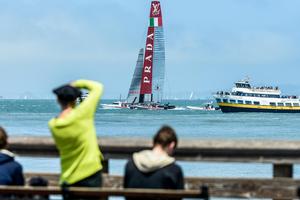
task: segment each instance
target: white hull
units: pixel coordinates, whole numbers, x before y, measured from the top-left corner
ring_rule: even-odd
[[[187,109],[192,110],[201,110],[210,111],[214,111],[217,109],[215,108],[209,108],[203,107],[191,106],[187,106]]]
[[[129,108],[128,104],[121,102],[115,102],[112,104],[101,104],[101,107],[104,109],[127,109]]]
[[[104,109],[120,109],[123,107],[116,106],[112,104],[101,104],[101,107]]]
[[[134,104],[136,105],[132,104],[134,105],[130,105],[130,109],[145,110],[172,110],[177,108],[175,106],[171,106],[167,104],[163,105],[157,104]]]
[[[137,105],[135,106],[133,106],[132,109],[143,110],[165,110],[162,108],[149,106]]]
[[[125,102],[117,101],[119,102],[115,102],[112,104],[101,104],[101,107],[104,109],[127,109],[144,110],[166,110],[175,109],[175,106],[171,106],[167,104],[163,105],[157,104],[130,104]]]

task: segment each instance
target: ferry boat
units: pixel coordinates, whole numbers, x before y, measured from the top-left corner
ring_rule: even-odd
[[[224,91],[220,91],[215,94],[214,97],[221,110],[225,113],[234,112],[266,112],[289,113],[300,113],[300,100],[298,96],[292,95],[282,95],[279,87],[266,86],[258,87],[252,87],[248,78],[245,80],[237,81],[231,91],[231,92]]]

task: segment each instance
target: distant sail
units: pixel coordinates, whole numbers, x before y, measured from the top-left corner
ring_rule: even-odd
[[[191,92],[189,99],[190,100],[192,100],[194,95],[194,92]]]
[[[138,57],[136,64],[135,70],[133,76],[128,94],[127,101],[129,103],[135,103],[139,102],[140,91],[141,87],[141,83],[143,67],[144,55],[144,50],[142,47],[139,52]]]
[[[141,82],[140,96],[139,101],[140,103],[149,102],[161,102],[163,95],[163,90],[165,74],[165,49],[163,28],[161,6],[159,1],[151,1],[150,18],[150,23],[148,28],[143,66]]]

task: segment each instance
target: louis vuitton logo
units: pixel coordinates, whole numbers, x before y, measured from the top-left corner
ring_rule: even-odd
[[[153,3],[152,6],[153,8],[152,15],[155,16],[159,15],[160,11],[160,4],[158,3]]]

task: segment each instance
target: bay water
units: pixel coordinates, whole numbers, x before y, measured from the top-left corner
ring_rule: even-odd
[[[163,110],[157,111],[121,109],[102,109],[100,105],[96,114],[96,121],[95,121],[98,137],[114,137],[118,138],[127,137],[138,137],[147,138],[151,140],[156,131],[165,123],[174,127],[180,139],[189,138],[196,140],[217,139],[235,140],[240,139],[279,140],[300,140],[300,114],[258,113],[227,113],[225,114],[220,111],[203,111],[187,110],[185,106],[200,106],[206,103],[208,100],[174,100],[169,102],[175,105],[180,109],[176,110]],[[0,102],[0,125],[6,129],[11,137],[22,136],[51,136],[47,124],[51,118],[57,116],[59,112],[59,108],[55,100],[6,100],[2,99]],[[211,177],[272,177],[272,168],[271,164],[243,163],[184,162],[180,161],[179,163],[183,168],[185,176],[195,177],[200,176]],[[58,158],[43,158],[17,157],[18,161],[23,165],[25,172],[59,172],[60,168]],[[122,175],[126,160],[112,160],[110,164],[110,173]],[[296,165],[294,174],[295,178],[300,176],[300,168]],[[104,100],[100,103],[111,103],[115,100]]]

